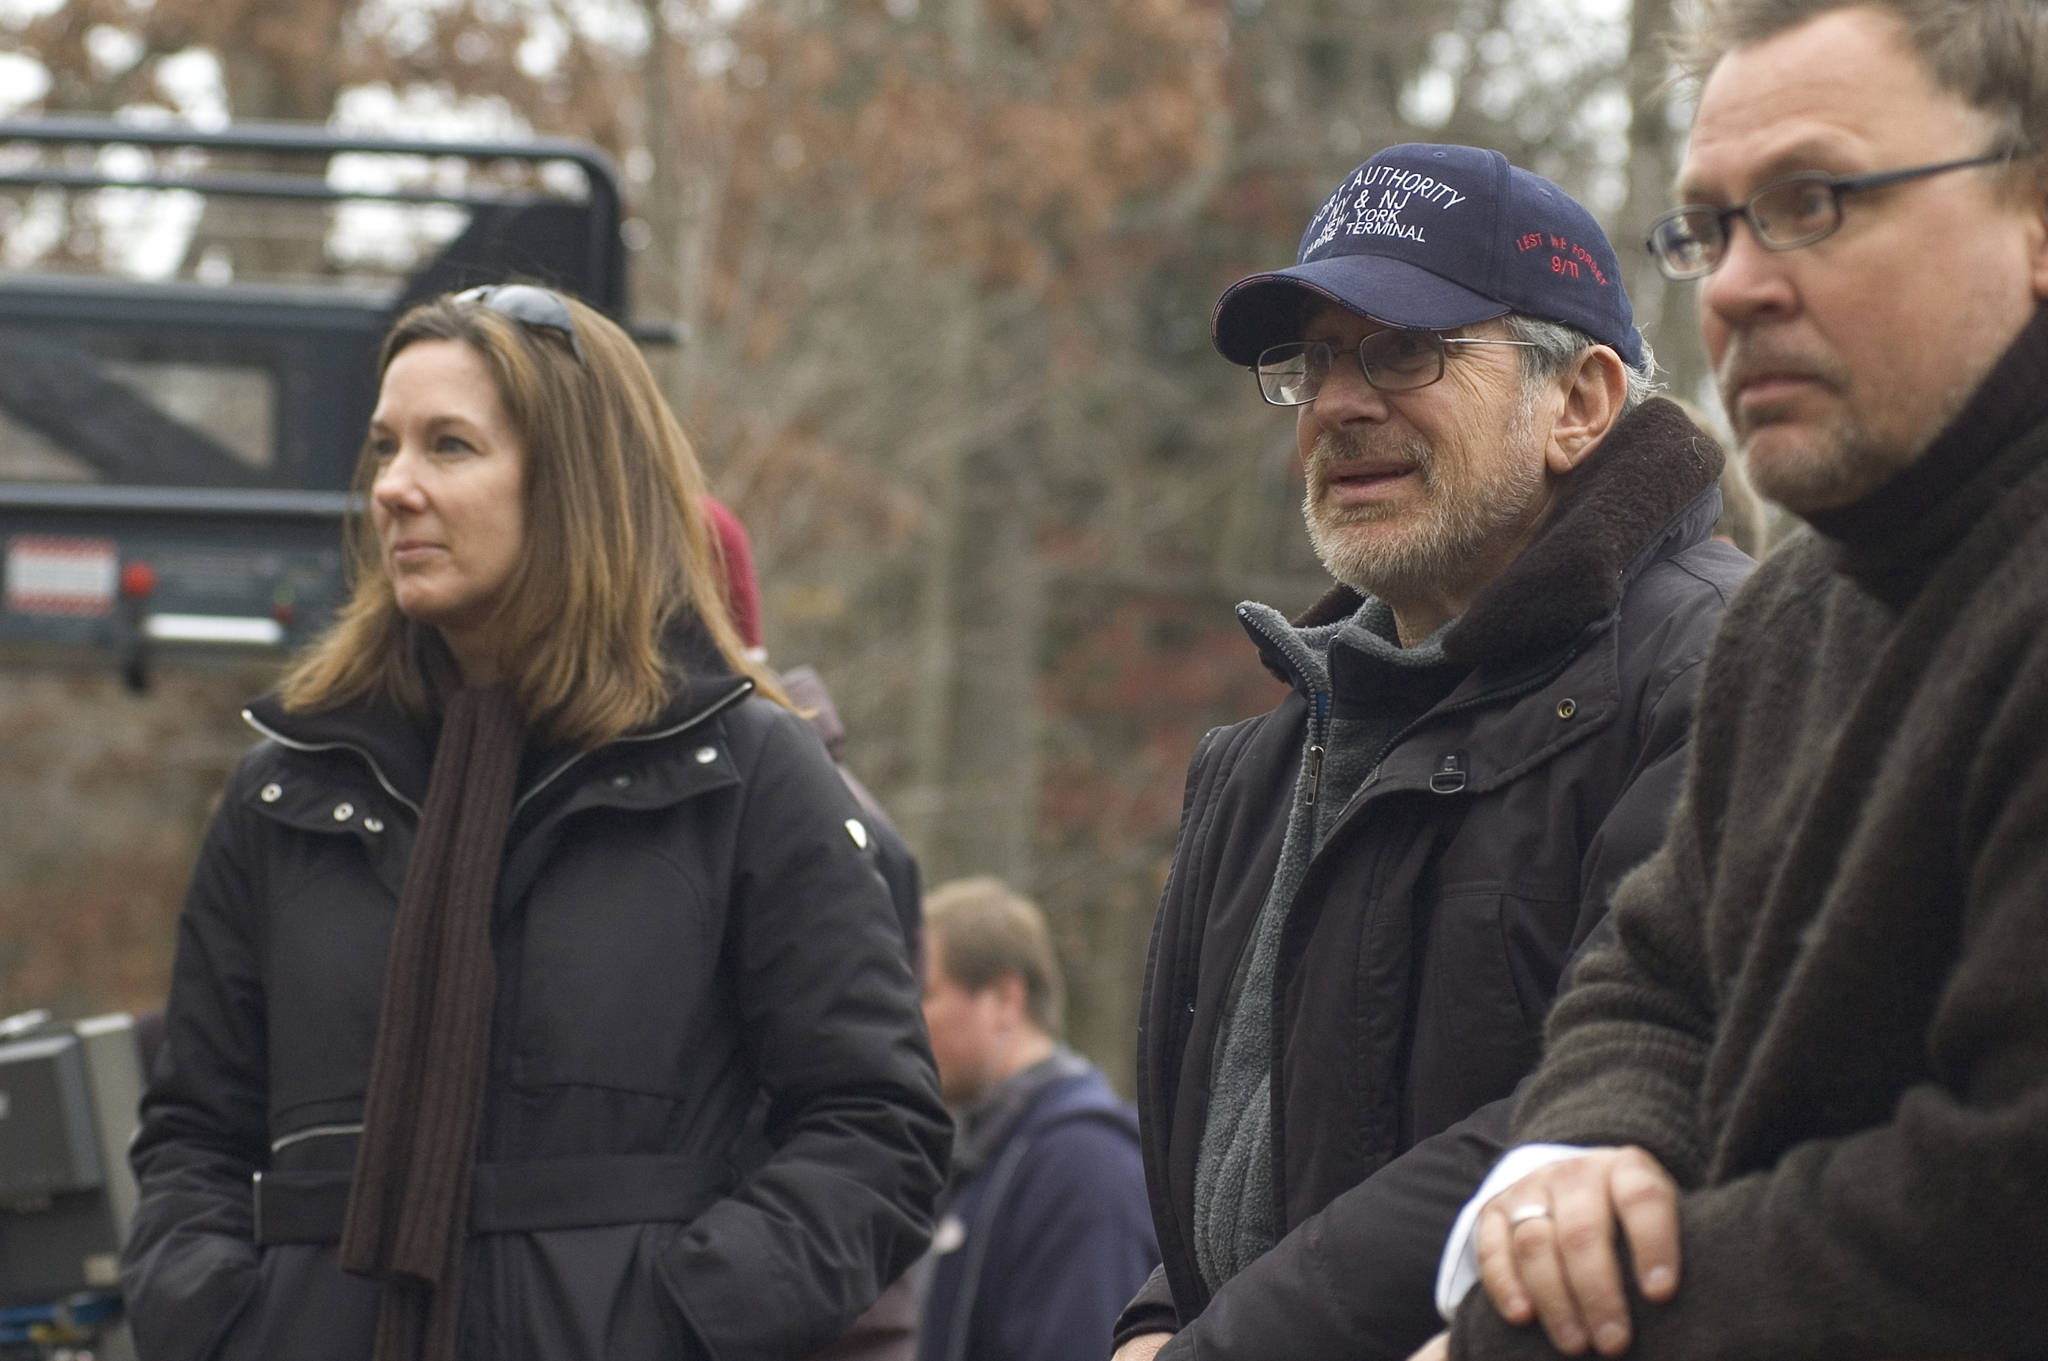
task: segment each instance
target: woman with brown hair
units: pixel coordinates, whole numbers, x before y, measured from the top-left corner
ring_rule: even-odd
[[[383,346],[379,399],[357,479],[371,513],[354,529],[355,590],[334,626],[247,718],[267,738],[242,763],[210,828],[182,917],[166,1035],[132,1155],[142,1194],[123,1267],[128,1308],[143,1361],[515,1361],[794,1357],[829,1342],[923,1249],[948,1137],[903,946],[858,813],[813,733],[743,650],[726,615],[696,460],[629,338],[592,309],[532,285],[504,285],[437,299],[404,315]]]

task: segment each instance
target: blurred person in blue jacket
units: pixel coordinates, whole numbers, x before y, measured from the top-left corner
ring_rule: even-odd
[[[1037,907],[992,877],[943,884],[925,899],[926,965],[924,1008],[946,1102],[959,1121],[948,1210],[932,1245],[933,1269],[920,1332],[920,1361],[1057,1361],[1106,1356],[1116,1315],[1160,1261],[1146,1195],[1135,1109],[1118,1098],[1101,1070],[1061,1044],[1064,987],[1043,916]]]

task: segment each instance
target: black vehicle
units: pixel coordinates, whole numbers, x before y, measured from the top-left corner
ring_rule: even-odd
[[[290,649],[323,628],[344,595],[341,532],[354,464],[374,401],[376,343],[405,307],[450,289],[519,277],[570,292],[623,322],[626,303],[619,184],[609,160],[589,145],[553,138],[490,145],[367,137],[291,125],[240,125],[213,132],[82,119],[0,121],[0,545],[5,545],[0,657],[91,648],[116,659],[133,685],[144,685],[150,654],[192,649]]]

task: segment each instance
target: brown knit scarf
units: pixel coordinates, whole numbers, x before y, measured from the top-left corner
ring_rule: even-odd
[[[419,827],[401,891],[365,1105],[364,1124],[340,1249],[340,1266],[384,1283],[373,1354],[375,1361],[451,1361],[455,1354],[462,1264],[487,1068],[495,983],[490,921],[524,735],[524,720],[509,688],[459,688],[448,700]]]

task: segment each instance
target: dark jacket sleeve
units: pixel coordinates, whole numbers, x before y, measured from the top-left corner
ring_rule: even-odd
[[[1118,1349],[1136,1337],[1152,1334],[1177,1332],[1180,1324],[1165,1269],[1163,1265],[1154,1268],[1134,1297],[1126,1303],[1115,1323],[1112,1337],[1113,1349]]]
[[[771,713],[747,783],[733,879],[726,966],[757,1074],[770,1097],[766,1132],[775,1152],[738,1189],[690,1224],[661,1261],[661,1272],[688,1321],[722,1359],[786,1355],[794,1331],[813,1330],[805,1349],[816,1349],[840,1334],[924,1250],[951,1140],[899,923],[886,887],[845,824],[858,811],[813,734],[796,718]]]
[[[922,896],[919,865],[893,825],[878,819],[867,828],[873,840],[874,864],[887,886],[897,914],[905,946],[916,970],[921,969],[920,956],[922,933]]]
[[[1127,1133],[1099,1120],[1069,1119],[1045,1131],[1032,1145],[1005,1200],[1003,1235],[1006,1246],[1000,1316],[992,1321],[999,1355],[1018,1361],[1103,1361],[1109,1354],[1114,1323],[1124,1303],[1159,1263],[1138,1149]]]
[[[1289,1358],[1400,1361],[1442,1327],[1433,1306],[1433,1286],[1442,1246],[1457,1213],[1503,1148],[1512,1102],[1504,1100],[1487,1105],[1456,1126],[1425,1140],[1308,1219],[1217,1291],[1207,1308],[1160,1353],[1161,1361],[1181,1361],[1185,1358],[1271,1358],[1278,1338]]]
[[[195,1361],[210,1354],[258,1289],[258,1257],[251,1217],[251,1174],[264,1163],[267,1122],[267,1047],[258,949],[250,925],[254,897],[247,877],[248,856],[238,834],[244,821],[232,785],[208,831],[181,916],[165,1033],[130,1158],[139,1184],[139,1201],[123,1259],[123,1289],[137,1349],[153,1361]]]
[[[1664,842],[1683,787],[1691,728],[1702,669],[1701,656],[1687,657],[1676,671],[1660,677],[1660,689],[1649,698],[1640,727],[1637,759],[1626,786],[1588,842],[1582,862],[1580,916],[1572,942],[1576,953],[1607,918],[1616,890],[1627,874],[1650,859]],[[1570,983],[1569,970],[1560,980],[1559,996]]]

